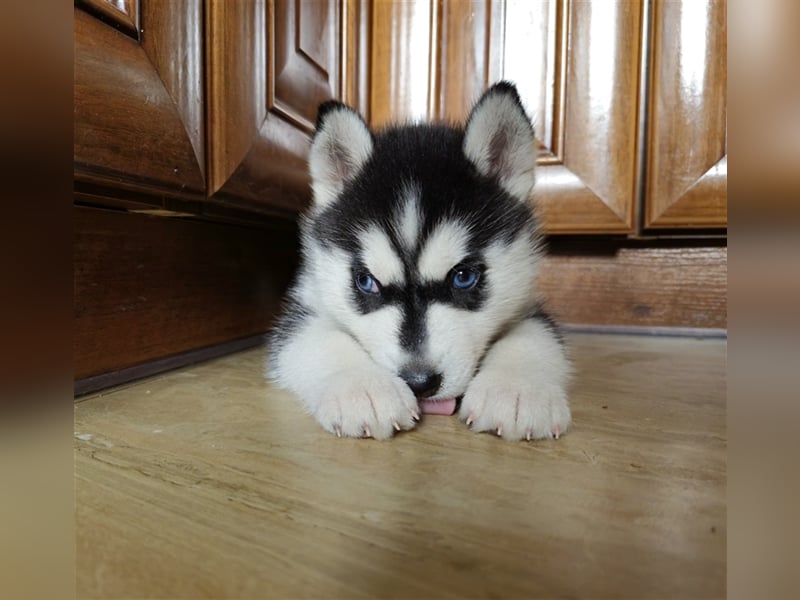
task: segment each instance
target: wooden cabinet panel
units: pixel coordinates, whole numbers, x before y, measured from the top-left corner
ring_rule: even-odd
[[[369,122],[371,126],[380,126],[390,122],[429,119],[435,106],[436,10],[435,0],[410,0],[406,2],[382,1],[374,2],[372,16],[371,80],[370,93],[371,118]]]
[[[680,227],[725,227],[727,220],[726,58],[727,54],[726,3],[720,0],[701,1],[687,0],[680,2],[659,0],[654,3],[651,84],[648,137],[649,156],[647,174],[645,226],[651,228]]]
[[[340,96],[340,59],[336,35],[341,29],[339,3],[333,0],[319,0],[310,3],[299,0],[275,2],[273,27],[274,77],[271,81],[269,108],[309,134],[313,132],[318,104],[330,98]]]
[[[434,100],[434,118],[459,122],[465,121],[473,104],[490,84],[501,78],[502,56],[501,52],[492,52],[492,43],[497,44],[503,38],[504,28],[505,3],[489,0],[441,0],[439,5],[438,32],[439,37],[435,81],[437,88]]]
[[[594,3],[565,0],[553,0],[546,2],[508,2],[505,16],[505,37],[502,43],[492,44],[493,50],[503,50],[502,76],[519,83],[521,94],[530,112],[534,113],[540,146],[538,178],[535,190],[547,233],[631,233],[635,226],[636,170],[642,15],[641,4],[636,2]]]
[[[432,120],[463,122],[472,106],[488,85],[500,78],[500,54],[490,52],[490,44],[503,40],[504,3],[494,0],[410,0],[375,2],[372,15],[371,94],[372,115],[369,122],[374,128],[397,121]]]
[[[362,115],[369,121],[371,111],[370,102],[370,56],[372,5],[372,0],[345,0],[342,4],[343,14],[342,46],[344,55],[342,79],[344,101],[354,107],[358,108]]]
[[[318,105],[327,99],[344,97],[348,88],[342,82],[343,62],[348,70],[358,71],[359,58],[354,56],[364,32],[348,12],[361,8],[357,2],[341,0],[306,2],[298,0],[243,0],[235,2],[208,0],[207,4],[209,153],[210,192],[216,201],[231,201],[259,211],[295,213],[307,203],[310,193],[306,161]],[[345,38],[348,47],[343,51]]]
[[[202,78],[203,69],[202,10],[199,0],[176,0],[157,2],[150,0],[137,5],[129,2],[116,2],[107,10],[140,21],[140,31],[121,31],[79,8],[75,8],[74,31],[74,171],[76,181],[128,188],[147,192],[198,195],[205,191],[205,165]],[[100,13],[100,1],[89,4],[89,9]]]
[[[381,125],[389,120],[430,118],[463,122],[471,105],[488,85],[502,77],[514,81],[534,118],[540,148],[538,184],[535,191],[547,233],[633,233],[635,216],[639,80],[641,48],[642,9],[639,3],[628,2],[600,4],[566,0],[531,2],[529,0],[419,1],[376,3],[373,21],[372,125]]]

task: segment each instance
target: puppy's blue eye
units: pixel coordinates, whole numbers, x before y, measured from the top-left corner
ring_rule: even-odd
[[[474,288],[477,284],[480,278],[480,272],[476,269],[465,267],[457,267],[452,271],[451,281],[453,288],[459,290],[468,290]]]
[[[380,290],[376,279],[368,273],[357,273],[355,276],[355,283],[359,290],[368,294],[377,294]]]

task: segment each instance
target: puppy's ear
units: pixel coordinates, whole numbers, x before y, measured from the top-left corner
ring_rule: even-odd
[[[532,125],[523,107],[515,86],[508,82],[499,82],[489,88],[477,102],[470,115],[466,127],[463,150],[468,159],[476,166],[480,173],[488,177],[496,178],[505,190],[521,200],[526,201],[535,182],[534,172],[536,156],[536,147]]]
[[[315,206],[322,207],[336,199],[346,184],[358,174],[371,155],[373,148],[372,136],[364,120],[356,111],[341,103],[334,101],[328,101],[319,106],[316,128],[310,152],[309,164]]]

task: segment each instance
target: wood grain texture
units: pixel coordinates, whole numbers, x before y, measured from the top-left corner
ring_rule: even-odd
[[[77,181],[114,186],[120,185],[150,193],[184,195],[200,195],[205,191],[201,86],[203,49],[200,31],[202,24],[200,0],[182,0],[168,3],[144,2],[141,14],[141,43],[107,25],[80,9],[75,8],[74,31],[75,44],[74,73],[74,171]]]
[[[379,0],[372,5],[372,41],[370,75],[370,126],[378,127],[394,122],[422,120],[432,118],[437,104],[436,92],[437,20],[438,13],[436,0],[413,0],[398,2]]]
[[[265,332],[277,308],[296,261],[296,246],[293,233],[284,229],[260,229],[88,208],[76,207],[74,211],[74,377],[78,379],[124,368],[184,352]]]
[[[341,98],[345,88],[341,83],[343,23],[342,0],[332,0],[322,3],[305,3],[288,0],[244,0],[237,2],[210,0],[207,5],[208,70],[207,76],[210,193],[216,201],[233,203],[257,211],[267,211],[293,215],[306,206],[310,196],[306,161],[310,144],[310,136],[319,103],[331,98]],[[351,60],[358,64],[357,47],[352,51]]]
[[[692,247],[683,245],[652,247],[636,244],[614,244],[554,240],[541,272],[539,287],[545,297],[548,308],[563,322],[577,324],[623,325],[647,327],[727,328],[727,248],[723,246]]]
[[[342,68],[343,78],[343,101],[358,110],[364,117],[368,123],[371,115],[370,99],[370,56],[372,3],[368,0],[347,0],[342,5],[343,15],[343,64]]]
[[[671,2],[656,0],[654,6],[648,144],[649,155],[645,213],[645,226],[649,228],[695,228],[726,227],[727,218],[727,4],[724,0]]]
[[[142,47],[159,76],[178,110],[195,154],[198,166],[205,178],[205,113],[203,75],[205,71],[204,61],[203,0],[171,0],[167,2],[148,0],[141,4],[142,24],[141,39]]]
[[[298,0],[274,1],[271,6],[272,68],[273,76],[269,78],[268,109],[281,116],[310,135],[314,130],[318,104],[332,98],[341,98],[341,49],[339,44],[342,33],[341,4],[340,0],[317,0],[311,3]]]
[[[206,4],[206,43],[207,59],[206,88],[208,107],[208,120],[209,194],[216,192],[243,160],[254,141],[267,112],[266,2],[235,2],[211,1]]]
[[[416,430],[386,442],[335,438],[322,430],[291,396],[268,387],[262,375],[264,350],[249,351],[145,381],[80,402],[75,407],[76,574],[78,598],[534,598],[545,597],[626,598],[724,598],[727,559],[725,341],[597,336],[568,336],[577,374],[571,395],[575,427],[557,442],[511,444],[487,434],[475,435],[454,418],[426,415]]]
[[[492,11],[501,7],[499,3],[488,0],[444,0],[438,4],[438,60],[436,66],[435,110],[431,118],[461,123],[465,121],[473,104],[496,76],[489,75],[489,55],[490,31],[499,19]]]
[[[375,128],[392,122],[427,120],[463,123],[474,103],[486,88],[501,77],[501,57],[489,49],[490,43],[501,43],[505,24],[503,20],[505,4],[494,0],[415,0],[406,2],[381,1],[374,3],[372,26],[372,65],[371,102],[376,111],[368,121]]]

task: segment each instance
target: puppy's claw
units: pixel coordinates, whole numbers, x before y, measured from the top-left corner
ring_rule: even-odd
[[[334,431],[338,438],[341,438],[342,436],[342,431],[340,426],[338,425],[334,425]]]
[[[364,433],[364,437],[370,438],[372,435],[369,427],[365,425],[364,425],[363,429]]]
[[[496,433],[498,437],[502,436],[502,432],[503,430],[502,425],[499,425],[496,430]]]
[[[392,423],[394,428],[397,432],[401,431],[401,428],[397,421],[393,421],[393,423]]]
[[[472,425],[475,416],[473,412],[470,412],[465,422],[468,427]]]
[[[529,428],[526,433],[526,439],[527,441],[531,441],[532,437],[532,432]]]
[[[560,438],[561,430],[560,432],[560,428],[557,424],[554,429],[553,434],[555,439],[557,440]]]
[[[416,410],[412,410],[411,413],[412,418],[416,421],[418,421],[420,420],[420,416],[418,412]]]

